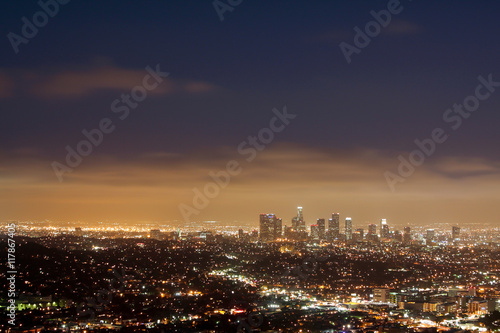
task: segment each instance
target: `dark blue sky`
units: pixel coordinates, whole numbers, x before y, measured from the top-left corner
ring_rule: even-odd
[[[0,55],[4,70],[12,69],[37,71],[82,68],[103,60],[122,68],[139,69],[159,63],[174,79],[201,80],[222,87],[221,91],[201,96],[171,96],[148,101],[142,105],[132,124],[126,124],[120,130],[125,137],[138,141],[137,146],[148,144],[167,147],[171,137],[189,146],[198,144],[192,137],[202,138],[206,144],[229,144],[240,141],[242,133],[251,133],[267,118],[271,108],[286,104],[302,117],[293,128],[280,139],[322,146],[374,146],[378,148],[404,150],[409,142],[437,126],[445,109],[470,94],[476,84],[476,76],[500,73],[498,58],[500,48],[499,27],[500,4],[493,1],[402,1],[403,11],[393,17],[392,25],[411,26],[408,32],[391,33],[383,31],[348,65],[338,46],[341,41],[352,43],[354,26],[362,26],[373,18],[368,13],[386,8],[388,1],[244,1],[220,21],[210,1],[72,1],[61,7],[59,13],[26,45],[21,45],[19,54],[14,53],[6,37]],[[106,110],[108,101],[117,94],[113,91],[70,101],[41,101],[20,93],[14,98],[3,100],[2,142],[13,140],[14,144],[32,144],[42,147],[49,136],[71,141],[71,127],[77,128],[97,121]],[[470,153],[492,153],[498,139],[496,129],[500,115],[495,110],[500,98],[491,98],[448,145],[450,151],[464,150]],[[29,18],[40,9],[36,2],[2,2],[1,20],[3,37],[10,31],[20,33],[22,15]]]

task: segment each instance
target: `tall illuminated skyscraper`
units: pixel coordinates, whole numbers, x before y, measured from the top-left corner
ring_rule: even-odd
[[[317,219],[318,230],[319,234],[319,239],[324,239],[325,237],[325,229],[326,231],[325,219]]]
[[[304,220],[303,217],[303,208],[299,206],[298,208],[297,206],[297,216],[299,221],[303,221]]]
[[[346,217],[345,224],[345,231],[346,239],[347,241],[352,240],[352,220],[350,217]]]
[[[386,219],[381,219],[381,224],[380,237],[383,238],[389,238],[390,234],[389,233],[389,226]]]
[[[320,230],[318,225],[317,224],[315,225],[311,225],[311,239],[315,240],[319,240],[320,238]]]
[[[279,238],[281,238],[282,234],[283,227],[282,224],[282,220],[281,218],[277,218],[273,226],[273,239],[275,240]]]
[[[359,241],[363,241],[364,239],[364,229],[360,228],[359,228],[355,230],[355,235],[357,235],[357,240]]]
[[[453,226],[452,229],[452,240],[456,240],[460,238],[460,228],[456,226]]]
[[[328,232],[333,239],[337,238],[338,237],[340,232],[339,217],[339,213],[332,213],[332,217],[333,218],[329,219],[328,228]]]
[[[435,238],[435,230],[433,229],[430,229],[426,230],[426,238],[427,242],[433,242]]]
[[[298,208],[297,206],[297,212],[296,229],[297,231],[302,232],[306,231],[306,227],[303,215],[303,208],[299,206]]]
[[[260,225],[259,223],[260,231],[260,235],[259,237],[261,241],[271,241],[281,237],[282,233],[282,220],[277,218],[274,214],[260,214]]]
[[[369,224],[368,227],[368,235],[373,236],[371,235],[376,235],[376,224]]]
[[[411,243],[411,229],[410,227],[406,227],[404,228],[403,241],[406,245],[407,244]]]

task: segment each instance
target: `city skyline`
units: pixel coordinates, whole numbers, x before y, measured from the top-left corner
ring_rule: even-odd
[[[325,225],[326,229],[331,229],[333,225],[332,218],[334,218],[337,224],[336,229],[341,230],[345,229],[344,224],[340,229],[340,217],[344,216],[344,219],[355,220],[358,225],[362,225],[368,227],[373,226],[379,234],[385,224],[402,228],[409,226],[421,227],[433,225],[450,225],[460,229],[460,225],[486,225],[491,227],[495,227],[495,223],[475,222],[471,221],[461,222],[421,221],[420,222],[396,221],[390,221],[386,218],[374,217],[368,220],[362,220],[351,217],[358,215],[348,213],[344,214],[339,212],[321,215],[310,213],[306,206],[306,213],[305,218],[303,212],[304,207],[298,206],[296,207],[300,212],[302,219],[298,220],[298,215],[282,214],[281,213],[275,214],[276,209],[269,213],[258,213],[259,216],[264,215],[280,216],[283,226],[289,226],[295,229],[300,224],[302,228],[310,230],[310,226],[314,224],[318,225],[319,220]],[[55,226],[63,226],[67,224],[80,224],[84,226],[106,223],[110,223],[114,225],[122,223],[129,226],[154,225],[167,225],[173,227],[191,226],[197,223],[203,223],[238,226],[239,225],[248,227],[253,225],[258,226],[260,222],[259,217],[252,220],[208,220],[188,221],[172,220],[130,221],[117,221],[101,219],[93,221],[71,220],[52,220],[48,219],[42,220],[32,219],[22,220],[6,219],[7,222],[34,223],[40,223],[51,224]],[[293,214],[293,209],[288,209],[289,213]]]

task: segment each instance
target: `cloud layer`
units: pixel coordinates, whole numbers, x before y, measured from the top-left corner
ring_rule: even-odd
[[[104,66],[91,66],[87,68],[66,70],[59,69],[48,71],[37,69],[10,70],[0,69],[0,98],[4,98],[20,96],[30,96],[45,99],[55,99],[62,98],[67,99],[84,97],[103,90],[130,91],[134,86],[141,85],[144,77],[148,72],[144,69],[129,69],[106,65]],[[215,85],[207,82],[174,78],[170,76],[150,94],[162,95],[186,93],[191,94],[205,93],[220,89]]]
[[[391,219],[393,223],[466,222],[491,221],[491,216],[495,216],[493,203],[500,199],[500,194],[495,186],[500,180],[500,167],[498,163],[484,159],[465,160],[455,157],[430,159],[392,193],[386,183],[383,172],[397,167],[397,159],[380,151],[367,150],[349,151],[319,149],[289,144],[278,143],[261,152],[251,164],[231,148],[220,148],[212,154],[204,152],[180,154],[164,152],[146,152],[142,156],[131,159],[108,156],[92,155],[80,166],[66,176],[63,183],[58,182],[50,166],[50,162],[31,151],[3,154],[3,160],[10,161],[1,167],[1,208],[6,218],[73,220],[77,219],[89,221],[110,220],[118,222],[143,220],[160,221],[183,221],[179,209],[180,204],[192,205],[194,187],[202,191],[205,185],[213,181],[209,176],[210,171],[217,172],[224,170],[227,161],[234,159],[241,163],[242,173],[231,178],[229,185],[221,190],[200,213],[192,216],[193,221],[219,219],[228,222],[236,220],[255,224],[259,212],[273,212],[284,218],[288,225],[296,205],[303,205],[306,210],[308,223],[322,217],[327,218],[332,211],[340,211],[343,216],[350,216],[362,227],[383,217]]]

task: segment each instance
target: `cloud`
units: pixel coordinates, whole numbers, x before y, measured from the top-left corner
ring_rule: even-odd
[[[146,69],[129,69],[109,65],[93,66],[87,68],[55,70],[49,72],[42,70],[29,69],[9,71],[0,69],[0,98],[12,97],[14,86],[19,95],[27,95],[45,99],[51,99],[62,98],[67,99],[84,97],[99,91],[107,90],[128,91],[138,85],[142,85],[143,79],[148,73]],[[185,94],[197,94],[210,92],[220,89],[216,85],[203,81],[174,78],[169,76],[156,88],[148,92],[154,95]],[[160,65],[160,71],[168,70]]]
[[[320,34],[312,38],[313,41],[324,43],[335,43],[347,40],[353,37],[354,32],[346,30],[333,30],[325,33]]]
[[[392,20],[390,24],[386,27],[381,27],[381,35],[389,36],[393,36],[408,35],[417,34],[425,30],[420,26],[412,22],[403,20]],[[325,43],[338,43],[344,41],[352,40],[355,35],[355,31],[353,29],[349,30],[341,29],[336,29],[318,35],[312,39],[315,41]],[[364,25],[356,25],[363,31],[364,31]]]
[[[10,78],[9,76],[4,73],[0,72],[0,98],[7,98],[12,96],[13,94],[14,83],[13,82]]]
[[[248,156],[239,155],[236,150],[225,147],[208,152],[204,151],[182,154],[161,151],[155,152],[147,152],[139,156],[105,156],[94,154],[86,158],[84,162],[71,173],[66,173],[64,179],[66,184],[90,186],[116,186],[120,187],[130,185],[148,187],[169,186],[175,188],[190,189],[195,186],[200,186],[211,179],[208,175],[210,171],[217,172],[223,170],[228,160],[237,160],[243,168],[242,174],[234,179],[234,183],[244,187],[259,187],[266,183],[286,188],[298,185],[312,189],[318,186],[335,188],[340,186],[355,194],[360,189],[378,192],[390,192],[382,172],[396,169],[399,162],[396,157],[384,155],[381,151],[362,149],[349,151],[328,149],[314,149],[296,144],[276,143],[271,149],[260,152],[255,160],[249,163],[244,159]],[[430,160],[416,169],[415,173],[397,187],[404,191],[431,189],[445,185],[456,183],[456,178],[465,178],[475,181],[493,177],[500,178],[500,164],[484,159],[470,159],[451,157]],[[0,171],[11,178],[28,176],[31,180],[38,175],[41,182],[50,181],[50,186],[59,184],[50,166],[51,161],[41,161],[40,153],[25,150],[0,155],[5,162]]]
[[[429,165],[429,169],[438,174],[448,178],[456,180],[482,177],[492,175],[500,175],[500,163],[480,158],[449,157],[448,157],[446,157],[439,160],[439,163],[433,163]]]
[[[415,34],[419,33],[423,31],[422,27],[414,23],[408,21],[402,20],[393,20],[387,27],[382,30],[383,35],[384,34],[391,35],[406,35]]]
[[[387,170],[395,171],[399,163],[398,159],[381,151],[369,149],[344,150],[336,149],[313,149],[307,146],[287,143],[275,143],[272,148],[258,153],[257,158],[251,162],[246,161],[247,155],[240,155],[236,150],[229,147],[221,147],[212,151],[186,152],[182,154],[163,151],[146,152],[138,156],[114,156],[93,154],[71,173],[65,174],[65,182],[89,186],[93,184],[120,186],[131,184],[156,187],[160,184],[168,184],[189,189],[211,179],[207,173],[223,170],[228,160],[237,160],[243,168],[243,173],[234,180],[242,186],[259,186],[266,182],[286,187],[298,184],[314,189],[317,185],[328,186],[348,185],[351,191],[356,191],[361,187],[390,192],[382,173]],[[418,188],[455,182],[459,178],[480,182],[483,178],[500,177],[500,163],[486,159],[455,157],[450,156],[431,159],[418,168],[408,181],[418,180]],[[0,169],[3,176],[37,178],[41,183],[49,179],[55,186],[59,184],[50,166],[51,161],[46,159],[42,153],[31,149],[19,149],[15,151],[0,153],[0,157],[4,162]],[[401,183],[400,188],[412,188],[412,184]]]
[[[500,199],[497,188],[500,178],[498,162],[482,159],[467,159],[452,157],[435,157],[416,169],[415,173],[404,182],[397,185],[395,193],[391,192],[383,176],[384,171],[397,169],[397,158],[382,151],[365,149],[350,150],[316,149],[307,146],[285,143],[276,143],[258,154],[254,161],[249,162],[233,148],[223,147],[209,151],[174,153],[163,151],[146,152],[139,156],[108,156],[93,154],[71,173],[66,174],[64,183],[59,183],[50,165],[51,161],[41,153],[27,149],[0,153],[0,157],[4,162],[0,168],[0,207],[8,218],[18,218],[24,214],[37,218],[64,219],[180,219],[178,204],[193,202],[193,188],[203,190],[206,184],[214,181],[208,172],[222,173],[228,160],[238,160],[243,171],[232,179],[195,219],[214,219],[255,218],[258,211],[282,212],[301,204],[316,212],[314,218],[324,217],[332,208],[363,220],[368,220],[379,214],[389,218],[425,220],[430,217],[452,220],[456,218],[472,218],[479,215],[472,208],[480,210],[483,220],[492,220],[497,213],[487,205]]]

